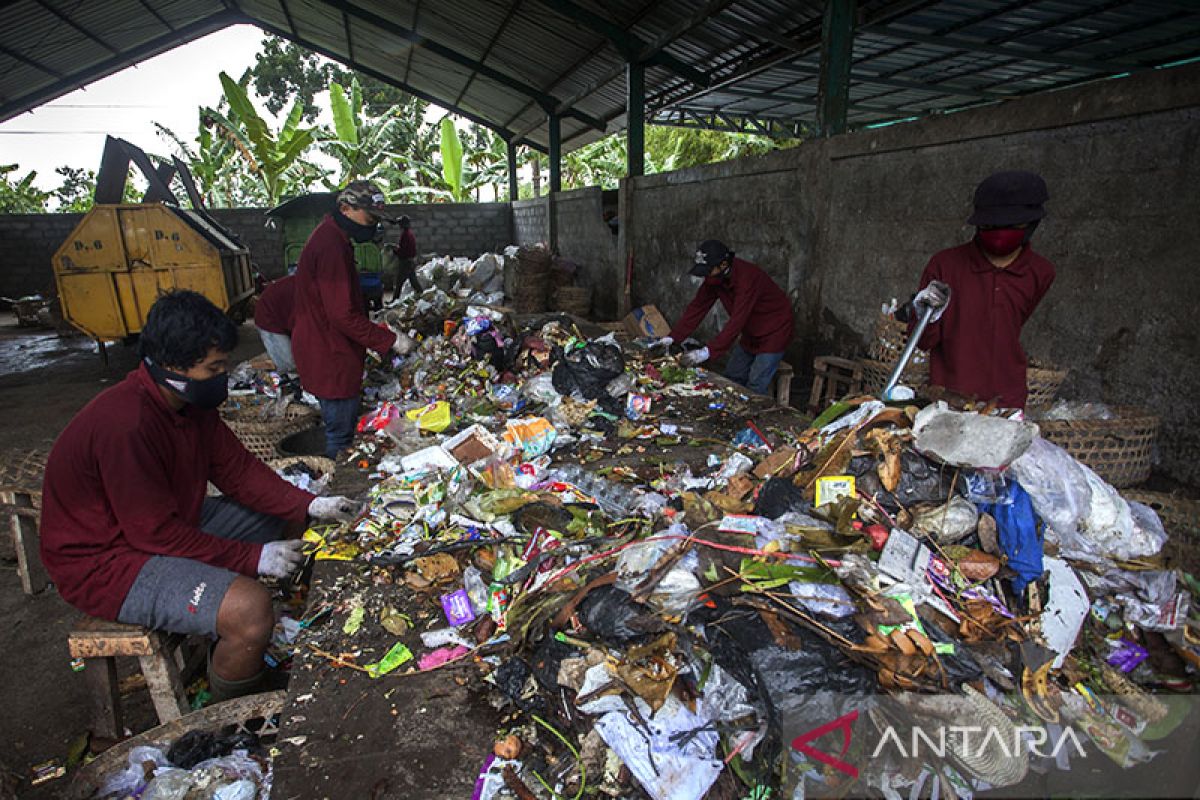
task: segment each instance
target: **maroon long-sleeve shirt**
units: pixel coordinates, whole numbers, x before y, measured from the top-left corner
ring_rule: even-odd
[[[417,248],[414,234],[410,228],[402,229],[396,248],[396,255],[400,258],[415,258],[417,254]]]
[[[287,483],[245,449],[215,411],[188,406],[180,413],[170,408],[143,364],[115,386],[95,397],[68,425],[53,446],[46,465],[40,533],[42,562],[64,599],[87,614],[114,620],[143,565],[154,555],[186,557],[254,577],[262,545],[231,541],[204,532],[198,527],[208,480],[236,501],[252,509],[290,520],[302,520],[314,496]]]
[[[719,300],[729,315],[729,319],[718,335],[707,343],[711,359],[716,359],[730,350],[739,337],[742,348],[752,354],[784,352],[792,336],[794,320],[791,302],[781,288],[756,264],[734,258],[729,276],[721,280],[706,279],[669,334],[676,342],[685,340],[702,321],[714,304]]]
[[[286,276],[269,284],[255,303],[254,314],[254,324],[261,330],[277,334],[290,335],[294,322],[294,276]]]
[[[935,254],[923,272],[920,283],[921,289],[936,279],[944,282],[951,287],[951,301],[939,321],[928,326],[917,346],[930,352],[930,379],[932,385],[942,386],[958,394],[983,400],[999,399],[1000,406],[1024,409],[1027,395],[1026,373],[1027,359],[1020,342],[1021,330],[1054,281],[1055,271],[1053,264],[1026,245],[1013,263],[1002,269],[994,267],[976,243],[973,241]]]
[[[292,338],[293,353],[303,388],[319,398],[338,399],[357,397],[361,391],[362,377],[366,348],[385,354],[395,341],[395,335],[384,327],[372,323],[365,314],[362,294],[349,236],[327,215],[310,236],[302,251],[295,276],[295,311]]]

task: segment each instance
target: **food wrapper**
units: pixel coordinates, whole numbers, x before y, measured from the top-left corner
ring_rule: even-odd
[[[442,401],[436,401],[425,406],[407,411],[406,416],[409,420],[414,421],[422,431],[437,433],[444,431],[449,427],[452,421],[451,409],[449,403]]]

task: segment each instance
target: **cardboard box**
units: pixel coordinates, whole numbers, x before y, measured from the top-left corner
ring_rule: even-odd
[[[655,305],[647,305],[635,309],[626,316],[623,321],[625,327],[630,336],[635,338],[646,337],[658,338],[668,335],[671,326]]]

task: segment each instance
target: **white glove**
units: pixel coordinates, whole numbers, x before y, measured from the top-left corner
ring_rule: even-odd
[[[396,334],[396,338],[391,348],[393,352],[401,356],[407,356],[416,348],[416,343],[405,333],[393,330]]]
[[[710,352],[706,345],[698,349],[690,351],[681,357],[681,362],[686,366],[695,366],[706,362],[709,358]]]
[[[342,496],[335,496],[331,497],[316,497],[310,504],[308,508],[308,515],[314,518],[338,521],[350,521],[357,516],[360,506],[347,498]]]
[[[304,561],[303,549],[305,542],[298,539],[268,542],[262,548],[257,567],[258,574],[277,578],[285,578],[293,573]]]
[[[647,347],[652,350],[654,349],[661,348],[665,349],[670,347],[674,342],[673,338],[669,336],[665,336],[653,340],[648,343]]]
[[[951,289],[946,283],[939,281],[932,281],[914,297],[913,304],[918,316],[923,315],[926,308],[933,308],[934,312],[931,318],[931,322],[936,322],[943,314],[951,299]]]

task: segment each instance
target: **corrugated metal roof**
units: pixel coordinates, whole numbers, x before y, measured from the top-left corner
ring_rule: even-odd
[[[561,114],[564,147],[575,148],[625,124],[625,64],[631,57],[646,61],[647,118],[652,121],[794,135],[815,120],[823,4],[820,0],[188,0],[16,0],[7,4],[0,34],[0,120],[171,47],[232,24],[249,22],[396,84],[528,144],[544,149],[548,141],[547,110]],[[853,44],[849,120],[852,125],[944,111],[1200,57],[1200,2],[1193,0],[858,0],[858,23]]]

